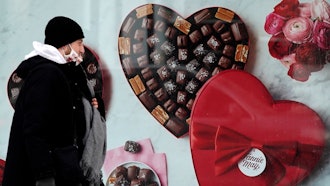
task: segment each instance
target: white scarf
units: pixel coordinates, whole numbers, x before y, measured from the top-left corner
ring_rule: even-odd
[[[67,63],[66,61],[60,52],[53,46],[46,44],[41,43],[36,41],[33,41],[32,45],[33,45],[34,50],[25,56],[25,60],[26,59],[39,55],[43,57],[59,64],[63,64]]]

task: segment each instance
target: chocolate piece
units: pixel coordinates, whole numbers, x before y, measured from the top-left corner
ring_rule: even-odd
[[[148,37],[146,41],[150,48],[152,48],[159,43],[160,43],[160,40],[158,36],[156,35],[158,34],[154,34],[152,35],[149,37]]]
[[[187,35],[190,31],[191,23],[182,18],[183,17],[177,16],[176,21],[175,19],[174,27],[175,27],[182,32]]]
[[[133,63],[133,62],[130,57],[126,57],[128,58],[124,58],[122,61],[122,64],[124,68],[127,75],[127,76],[131,76],[135,74],[136,71],[135,66]]]
[[[118,41],[119,54],[123,54],[128,55],[130,54],[130,47],[131,41],[130,43],[130,38],[124,37],[120,37],[119,36]]]
[[[131,183],[130,186],[143,186],[146,184],[141,180],[137,179],[133,179],[132,181],[131,179]]]
[[[147,68],[143,68],[141,71],[142,77],[146,80],[150,79],[153,75],[153,73],[149,67],[145,67]]]
[[[189,99],[189,100],[186,105],[186,107],[190,110],[192,110],[193,105],[194,101],[194,99]]]
[[[134,37],[135,40],[141,41],[146,38],[147,38],[147,34],[145,30],[139,29],[138,28],[135,32]]]
[[[154,30],[160,32],[164,33],[166,24],[162,21],[158,20],[155,22],[154,29]]]
[[[235,13],[227,9],[219,7],[215,15],[215,17],[224,21],[228,22],[232,22],[233,19],[235,15]]]
[[[156,101],[153,98],[153,94],[147,91],[142,93],[139,96],[139,100],[141,100],[141,101],[145,107],[149,110],[153,109],[156,105]]]
[[[219,21],[216,21],[213,25],[214,30],[218,33],[220,33],[224,31],[226,26],[225,25],[222,21],[218,20]]]
[[[176,71],[177,68],[179,64],[178,60],[173,56],[174,57],[169,58],[166,63],[167,63],[168,67],[171,71]]]
[[[172,40],[175,36],[177,32],[177,30],[172,27],[168,27],[165,32],[165,35],[167,38]]]
[[[161,102],[167,100],[168,99],[168,95],[166,91],[162,88],[158,89],[155,93],[156,98]]]
[[[170,99],[168,100],[164,103],[164,108],[167,110],[165,111],[172,112],[176,109],[176,103]]]
[[[215,64],[217,60],[217,56],[214,54],[216,53],[210,52],[203,58],[203,62],[207,67],[211,67]]]
[[[142,55],[144,56],[141,56],[137,58],[137,62],[139,66],[139,67],[143,68],[149,65],[149,60],[147,56],[146,55]]]
[[[188,125],[182,122],[177,119],[170,119],[165,126],[168,130],[176,136],[180,136],[184,134],[188,128]]]
[[[200,65],[196,59],[194,59],[190,61],[186,66],[187,71],[195,74],[196,72],[197,74],[197,71]]]
[[[204,82],[209,78],[209,74],[210,74],[208,70],[207,71],[204,67],[202,68],[198,71],[198,72],[195,77],[197,77],[195,78],[202,82]]]
[[[226,32],[222,34],[221,33],[221,37],[224,42],[224,43],[228,44],[226,43],[230,43],[234,40],[233,39],[230,32],[228,31]]]
[[[157,73],[162,81],[164,81],[168,79],[168,77],[169,79],[171,75],[170,72],[166,67],[167,66],[163,66],[157,70]]]
[[[127,167],[127,176],[128,180],[133,180],[138,178],[138,173],[139,175],[140,168],[134,165]]]
[[[175,47],[171,42],[167,41],[166,41],[160,46],[162,47],[160,47],[163,52],[168,56],[171,55],[176,48]]]
[[[160,65],[164,63],[164,59],[165,59],[163,55],[163,54],[160,53],[160,52],[156,50],[154,51],[150,54],[150,57],[152,60],[156,65]]]
[[[169,118],[169,116],[162,107],[158,105],[159,106],[155,106],[157,107],[151,111],[151,113],[157,120],[157,121],[163,125],[165,124],[165,123]],[[139,177],[140,179],[140,174]],[[141,170],[140,171],[141,173]]]
[[[235,53],[235,48],[233,46],[229,45],[225,45],[225,46],[222,52],[223,54],[229,57],[233,57]]]
[[[126,22],[124,26],[122,27],[122,31],[128,34],[130,31],[135,22],[135,19],[131,17],[129,17]]]
[[[125,151],[133,153],[138,153],[141,149],[141,148],[140,144],[134,141],[129,140],[125,142],[124,149]],[[128,174],[130,173],[129,171],[130,167],[128,167]],[[130,177],[129,179],[131,179]]]
[[[177,90],[177,85],[171,80],[168,81],[164,83],[164,87],[169,95],[173,95]]]
[[[209,9],[205,9],[201,11],[194,16],[194,21],[195,19],[196,24],[198,24],[207,19],[211,17],[211,15]]]
[[[176,79],[176,83],[182,85],[184,85],[186,82],[188,78],[187,73],[186,71],[180,70],[177,72]]]
[[[212,35],[208,41],[207,40],[207,45],[212,49],[216,51],[221,47],[221,43],[217,38]]]
[[[139,18],[152,14],[153,14],[153,9],[152,4],[149,4],[142,6],[138,8],[136,8],[136,17]]]
[[[121,176],[122,176],[126,177],[127,175],[127,168],[123,166],[119,166],[115,168],[113,175],[114,177],[119,178]]]
[[[200,44],[193,50],[193,54],[198,58],[199,58],[207,54],[208,50],[205,48],[204,44]]]
[[[114,186],[130,186],[130,182],[129,181],[125,176],[122,175],[117,178],[116,179],[115,184],[114,182]]]
[[[212,29],[210,25],[208,23],[207,25],[203,25],[201,28],[201,33],[202,31],[203,36],[207,36],[211,34],[212,33]]]
[[[188,115],[188,111],[181,107],[179,107],[175,113],[175,117],[176,115],[179,119],[184,120],[185,120]]]
[[[188,97],[188,96],[187,92],[183,91],[178,91],[177,98],[177,102],[178,104],[182,104],[182,105],[186,104]]]
[[[158,14],[159,15],[164,18],[168,21],[171,22],[173,18],[173,12],[162,7],[160,9],[159,7]]]
[[[133,53],[136,54],[142,53],[144,50],[143,43],[135,43],[137,44],[133,44]]]
[[[140,75],[137,75],[133,78],[129,79],[129,81],[133,90],[134,91],[136,95],[138,95],[146,90],[145,89],[145,88],[143,83],[139,76]]]
[[[189,36],[190,39],[192,43],[196,43],[200,41],[202,39],[202,35],[201,35],[200,31],[196,30],[192,32]]]
[[[236,46],[235,61],[237,61],[241,62],[246,63],[248,55],[249,47],[246,45],[239,44]]]
[[[188,39],[186,35],[181,35],[177,36],[177,46],[180,47],[186,47],[188,42]]]
[[[146,168],[141,168],[139,172],[139,176],[138,174],[139,179],[146,183],[149,183],[151,181],[153,174],[151,170]]]
[[[157,89],[158,87],[158,83],[156,79],[154,78],[151,79],[146,82],[146,84],[149,89],[149,90],[153,91]]]
[[[188,50],[186,49],[178,49],[178,58],[180,61],[184,61],[187,60],[188,56]]]
[[[193,94],[197,92],[199,85],[197,81],[193,79],[189,81],[186,86],[185,89],[188,93]]]
[[[219,61],[218,64],[219,66],[225,69],[226,69],[230,68],[232,64],[231,60],[224,56],[222,56]]]
[[[141,28],[145,28],[149,30],[153,28],[153,19],[147,18],[143,18]]]
[[[236,41],[240,41],[244,40],[248,38],[248,34],[246,28],[242,22],[237,22],[233,23],[230,27],[231,27],[231,30]]]

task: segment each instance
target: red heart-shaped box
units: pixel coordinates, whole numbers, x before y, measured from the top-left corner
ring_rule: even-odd
[[[286,100],[274,100],[260,80],[247,72],[235,70],[226,70],[213,77],[201,88],[193,107],[191,117],[190,140],[193,162],[200,186],[219,185],[268,185],[296,185],[309,175],[321,157],[325,143],[325,127],[318,114],[302,103]],[[239,169],[238,164],[254,147],[262,151],[266,158],[266,167],[260,175],[252,177],[247,176]]]

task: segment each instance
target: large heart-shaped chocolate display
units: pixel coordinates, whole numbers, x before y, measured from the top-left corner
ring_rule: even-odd
[[[222,70],[231,69],[243,69],[247,61],[248,51],[248,41],[249,39],[246,27],[240,18],[233,11],[220,7],[216,7],[203,9],[197,12],[185,19],[181,16],[172,10],[163,6],[154,4],[146,4],[135,9],[127,16],[123,23],[119,34],[118,45],[121,64],[127,79],[135,94],[149,112],[169,131],[177,137],[180,137],[188,132],[191,109],[197,92],[208,79]]]
[[[247,72],[234,70],[227,70],[216,75],[205,84],[196,98],[191,115],[190,141],[193,161],[197,177],[200,185],[262,185],[266,186],[273,185],[296,185],[309,174],[321,158],[325,143],[325,127],[318,114],[305,105],[298,102],[286,100],[274,101],[266,88],[257,78]],[[252,155],[259,150],[261,152]]]

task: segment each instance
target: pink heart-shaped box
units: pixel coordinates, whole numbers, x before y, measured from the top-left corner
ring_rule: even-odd
[[[224,71],[213,77],[202,87],[197,97],[193,107],[191,117],[190,140],[193,161],[198,180],[201,186],[210,185],[296,185],[312,172],[312,170],[318,162],[322,154],[325,143],[325,128],[323,123],[318,114],[304,104],[298,102],[287,100],[274,100],[260,80],[247,72],[234,70]],[[238,166],[238,162],[243,159],[252,148],[256,148],[262,151],[266,157],[266,167],[260,175],[253,177],[246,176],[240,170]]]

